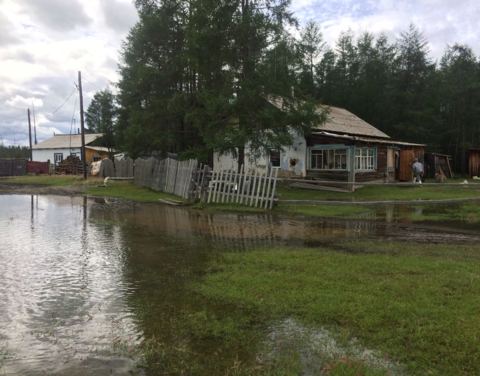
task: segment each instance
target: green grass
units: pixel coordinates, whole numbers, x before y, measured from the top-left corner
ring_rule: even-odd
[[[341,246],[342,251],[331,249],[267,249],[244,253],[223,254],[211,267],[211,271],[195,289],[210,300],[233,305],[246,312],[270,322],[284,318],[293,318],[307,325],[329,328],[341,337],[357,338],[362,346],[380,351],[385,356],[401,363],[411,375],[442,375],[479,374],[480,370],[480,317],[478,310],[480,303],[480,246],[436,245],[370,242],[364,243],[346,243]],[[351,372],[351,366],[346,371],[332,374],[368,374]]]
[[[281,185],[276,192],[280,200],[330,200],[353,201],[405,200],[413,201],[414,200],[437,200],[467,198],[480,198],[480,184],[470,184],[465,186],[460,184],[457,186],[447,186],[443,185],[433,186],[417,185],[413,186],[366,186],[358,189],[353,193],[302,189],[298,188],[291,188],[285,185]]]
[[[66,186],[70,185],[83,184],[84,182],[83,178],[79,176],[63,175],[27,175],[23,176],[20,176],[4,178],[0,179],[0,184],[22,185],[29,186],[27,185],[36,186]]]
[[[86,192],[89,196],[108,197],[112,197],[125,199],[140,202],[157,202],[161,199],[166,200],[183,201],[183,199],[175,195],[154,191],[148,188],[136,186],[133,182],[125,181],[109,181],[107,187],[99,186],[93,186],[88,188]]]

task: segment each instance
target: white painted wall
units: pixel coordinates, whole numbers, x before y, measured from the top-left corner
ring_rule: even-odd
[[[280,171],[282,175],[306,177],[306,169],[307,147],[305,137],[295,132],[292,132],[293,140],[292,146],[283,148],[280,153]],[[245,148],[245,168],[248,170],[254,170],[258,172],[265,172],[270,163],[269,156],[267,155],[262,155],[258,157],[255,157],[247,144]],[[214,156],[214,170],[216,171],[237,169],[237,158],[234,158],[231,153],[221,155],[215,151]]]
[[[79,148],[66,148],[64,149],[33,149],[32,151],[33,157],[33,161],[43,162],[47,162],[49,159],[51,164],[55,163],[54,162],[54,153],[63,153],[63,159],[65,159],[72,153],[76,153],[77,156],[80,157],[81,149]]]

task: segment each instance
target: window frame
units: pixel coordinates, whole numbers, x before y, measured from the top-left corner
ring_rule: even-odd
[[[349,171],[349,150],[350,148],[346,145],[333,144],[331,145],[317,145],[309,148],[309,157],[308,161],[310,170],[321,171]],[[321,154],[322,165],[325,165],[328,161],[333,155],[333,168],[319,168],[313,166],[313,155],[317,155],[315,164],[317,165],[319,157]],[[337,156],[340,156],[340,164],[343,165],[342,161],[344,157],[344,162],[345,168],[338,168],[337,161]]]
[[[56,154],[54,151],[54,164],[56,165],[63,161],[63,152],[59,153],[57,152]],[[57,156],[61,156],[60,157],[58,161]]]
[[[269,163],[272,168],[280,168],[281,166],[281,151],[276,149],[273,149],[269,150]],[[274,160],[278,160],[278,165],[274,165],[272,161],[272,154],[278,154],[278,158],[274,158]]]
[[[372,172],[377,171],[378,167],[378,151],[376,146],[363,146],[361,147],[355,147],[355,171],[364,172]]]

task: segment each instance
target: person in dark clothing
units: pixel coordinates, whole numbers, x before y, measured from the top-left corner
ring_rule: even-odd
[[[422,180],[424,172],[424,168],[422,163],[416,158],[415,158],[413,163],[412,166],[412,171],[414,176],[413,181],[414,185],[415,183],[422,184]]]

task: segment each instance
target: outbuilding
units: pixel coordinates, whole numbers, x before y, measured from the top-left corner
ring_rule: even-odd
[[[470,149],[468,152],[468,164],[470,178],[475,176],[480,177],[480,149]]]

